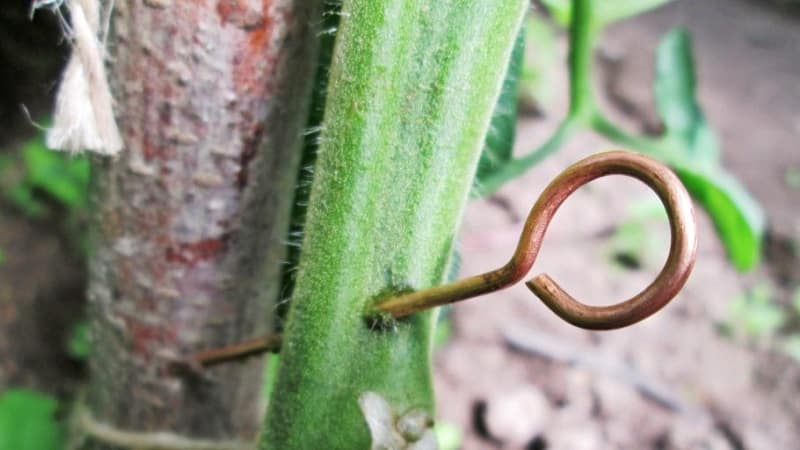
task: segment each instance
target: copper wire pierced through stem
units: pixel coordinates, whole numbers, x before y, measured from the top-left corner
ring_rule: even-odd
[[[671,233],[671,245],[667,261],[654,281],[640,293],[625,301],[609,306],[589,306],[573,298],[545,273],[526,281],[526,285],[554,312],[567,322],[582,328],[599,330],[621,328],[645,319],[665,306],[683,287],[694,264],[697,246],[696,224],[691,199],[676,175],[665,166],[650,157],[626,151],[611,151],[590,156],[574,164],[565,170],[547,186],[529,213],[515,252],[510,261],[501,268],[452,283],[381,300],[375,306],[376,312],[398,318],[437,306],[453,303],[506,288],[522,280],[530,270],[537,256],[549,223],[564,200],[581,186],[600,177],[617,174],[631,176],[643,182],[655,191],[667,211]]]
[[[282,335],[279,333],[275,333],[240,342],[223,347],[207,350],[200,351],[193,354],[186,361],[182,361],[182,364],[192,371],[198,373],[203,369],[232,361],[241,360],[252,356],[256,356],[268,352],[279,352],[282,342]]]

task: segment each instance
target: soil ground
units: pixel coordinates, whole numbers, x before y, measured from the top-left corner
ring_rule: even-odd
[[[785,302],[800,283],[798,256],[789,249],[800,240],[800,193],[786,178],[800,166],[800,39],[800,16],[791,10],[746,0],[682,0],[608,29],[602,51],[616,59],[615,94],[630,105],[622,111],[619,100],[606,102],[608,110],[634,130],[654,121],[651,92],[653,53],[661,36],[674,26],[684,25],[692,32],[699,75],[701,103],[722,141],[725,166],[745,183],[767,212],[770,230],[764,264],[752,274],[738,274],[728,262],[708,218],[700,214],[700,248],[694,272],[681,295],[656,316],[629,328],[610,332],[585,332],[560,321],[522,286],[458,305],[451,310],[453,336],[434,357],[439,419],[458,425],[464,433],[463,449],[535,449],[566,450],[595,449],[800,449],[800,364],[776,350],[776,337],[727,336],[719,331],[731,321],[731,302],[757,283],[769,283],[778,302]],[[636,293],[652,280],[665,258],[669,237],[665,221],[647,228],[647,253],[634,270],[613,263],[613,245],[610,237],[634,207],[656,197],[632,180],[602,179],[576,192],[558,212],[533,272],[547,272],[577,298],[596,304],[613,303]],[[502,265],[512,253],[526,213],[548,181],[569,164],[588,154],[610,148],[608,141],[585,134],[522,177],[507,185],[495,197],[470,204],[461,233],[462,275],[476,274]],[[520,121],[516,152],[527,153],[554,130],[563,112],[564,98],[558,98],[543,117]]]

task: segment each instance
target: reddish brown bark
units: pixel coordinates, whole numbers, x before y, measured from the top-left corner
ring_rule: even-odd
[[[96,418],[123,430],[169,431],[189,437],[211,439],[253,439],[260,423],[261,358],[209,368],[200,379],[173,372],[174,361],[200,350],[229,344],[268,332],[278,293],[280,269],[311,82],[313,76],[318,2],[297,0],[116,0],[110,42],[112,63],[110,74],[118,120],[126,146],[122,158],[95,161],[93,241],[89,286],[93,352],[87,405]]]

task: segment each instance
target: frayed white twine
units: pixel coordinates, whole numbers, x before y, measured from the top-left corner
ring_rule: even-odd
[[[47,133],[46,140],[47,147],[76,153],[86,150],[105,155],[116,155],[124,146],[113,115],[112,106],[113,101],[109,88],[104,65],[105,50],[98,37],[100,9],[98,0],[66,0],[70,12],[71,28],[64,31],[72,42],[72,53],[63,74],[57,96],[53,126]]]
[[[220,441],[189,438],[168,432],[136,432],[117,429],[105,423],[96,420],[85,406],[79,405],[77,412],[77,424],[89,436],[100,442],[122,448],[140,450],[254,450],[256,445],[235,441]]]

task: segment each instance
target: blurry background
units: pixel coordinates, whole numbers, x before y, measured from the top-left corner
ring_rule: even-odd
[[[769,224],[760,265],[745,273],[735,270],[707,216],[699,207],[700,245],[696,269],[680,296],[655,317],[627,329],[603,333],[580,331],[560,321],[522,286],[450,309],[438,334],[435,373],[443,447],[471,449],[800,449],[800,148],[800,5],[762,0],[680,0],[607,27],[596,60],[596,83],[605,112],[632,131],[656,134],[662,127],[653,99],[654,54],[663,35],[676,26],[685,25],[692,35],[699,87],[699,100],[721,144],[723,165],[745,185],[764,210]],[[7,0],[0,9],[0,392],[0,430],[20,425],[20,417],[47,418],[67,412],[56,400],[70,398],[85,375],[83,360],[87,352],[82,321],[88,163],[47,151],[32,120],[46,124],[59,73],[68,52],[55,14],[39,10],[31,23],[28,0]],[[634,181],[607,177],[579,190],[560,210],[533,271],[547,272],[577,298],[596,304],[616,302],[639,291],[654,278],[665,258],[670,239],[666,219],[654,194]],[[549,158],[490,197],[470,203],[459,238],[462,277],[498,267],[510,256],[529,208],[549,180],[574,161],[613,145],[589,133],[582,133]],[[566,33],[539,7],[529,21],[515,152],[526,155],[552,134],[565,113],[567,101]],[[34,436],[44,449],[57,439],[44,424]],[[0,437],[0,450],[20,450]]]
[[[744,274],[732,266],[705,212],[698,207],[700,246],[694,271],[682,293],[655,317],[620,331],[584,332],[562,322],[521,285],[486,299],[466,302],[451,310],[451,336],[436,353],[435,372],[440,417],[461,429],[464,449],[508,448],[576,450],[585,449],[800,449],[800,259],[800,7],[761,0],[687,0],[674,2],[607,28],[598,53],[596,82],[606,112],[633,131],[649,133],[660,127],[653,100],[654,54],[663,35],[675,26],[686,25],[693,39],[700,102],[721,144],[723,165],[747,187],[764,210],[769,224],[760,265]],[[636,181],[616,177],[601,179],[581,189],[559,210],[531,275],[546,271],[575,297],[594,304],[613,303],[635,294],[652,280],[665,260],[670,240],[666,218],[655,195]],[[510,257],[527,213],[544,186],[565,167],[588,154],[617,146],[584,132],[559,151],[491,197],[470,203],[460,236],[463,276],[501,266]],[[515,153],[527,154],[552,133],[566,109],[565,32],[535,18],[528,25],[527,70],[538,69],[536,77],[523,78],[522,95],[533,93],[537,115],[520,116]],[[552,48],[536,49],[529,34],[542,33],[539,42],[553,41]]]

